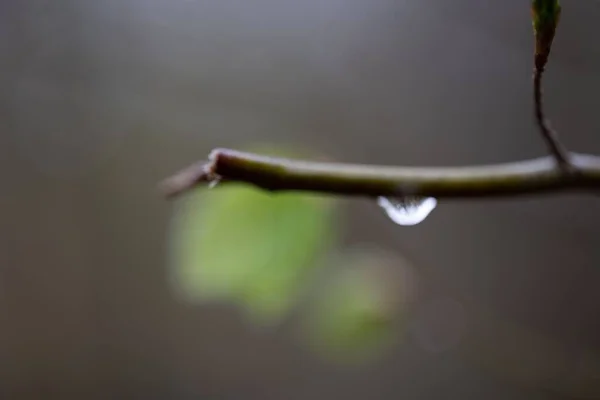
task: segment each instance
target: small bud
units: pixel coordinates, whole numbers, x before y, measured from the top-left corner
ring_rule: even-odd
[[[535,41],[535,63],[536,69],[541,70],[545,67],[548,59],[558,23],[559,23],[561,12],[561,7],[558,0],[532,0],[531,7]]]

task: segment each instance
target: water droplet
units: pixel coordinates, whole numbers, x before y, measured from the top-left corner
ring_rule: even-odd
[[[427,217],[437,205],[437,199],[430,197],[421,197],[408,196],[404,197],[391,199],[386,197],[378,197],[377,202],[379,206],[383,208],[392,221],[399,225],[408,226],[412,226],[418,224],[427,218]]]

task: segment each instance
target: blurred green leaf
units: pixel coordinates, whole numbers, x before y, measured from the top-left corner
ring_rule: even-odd
[[[333,238],[334,232],[332,199],[291,193],[271,194],[246,185],[223,184],[214,189],[199,189],[187,197],[177,220],[174,252],[177,283],[189,300],[232,300],[241,305],[255,322],[272,322],[277,320],[289,310],[310,273],[317,265],[319,258]]]
[[[397,300],[389,290],[390,286],[384,275],[375,273],[369,268],[375,265],[361,264],[351,265],[335,275],[331,284],[327,286],[317,298],[307,320],[308,332],[312,343],[318,352],[330,358],[345,362],[361,362],[380,355],[381,351],[388,348],[399,334],[396,324]]]

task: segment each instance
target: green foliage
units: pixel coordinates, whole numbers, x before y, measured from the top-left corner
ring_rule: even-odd
[[[309,335],[315,348],[332,359],[348,362],[361,362],[381,354],[381,352],[394,342],[394,338],[400,333],[394,329],[396,309],[393,299],[389,298],[391,293],[385,290],[388,285],[383,281],[385,277],[374,273],[370,269],[373,265],[362,263],[345,268],[334,276],[334,280],[316,299],[306,321]]]
[[[535,41],[535,65],[538,70],[543,69],[548,59],[561,13],[561,7],[558,0],[532,0],[531,11],[532,9],[532,20],[534,29]]]
[[[278,321],[292,306],[299,292],[334,236],[333,223],[334,211],[331,199],[300,194],[270,194],[245,185],[224,184],[214,189],[199,189],[189,195],[179,216],[175,236],[176,277],[179,285],[189,300],[235,301],[257,322],[265,323]]]
[[[532,6],[533,24],[536,33],[557,25],[560,17],[561,10],[561,6],[558,0],[532,0]]]
[[[297,303],[302,293],[309,288],[314,273],[323,271],[324,262],[335,248],[338,226],[335,221],[337,207],[335,199],[287,192],[273,194],[247,185],[224,183],[212,189],[202,188],[192,191],[183,199],[176,217],[172,239],[173,271],[176,285],[187,302],[202,302],[234,303],[254,324],[274,324],[286,317]],[[305,311],[307,332],[321,354],[348,361],[380,354],[377,350],[385,348],[396,334],[392,326],[394,308],[388,300],[395,297],[398,291],[383,290],[390,286],[383,276],[372,273],[380,260],[370,252],[367,257],[353,255],[342,261],[350,266],[336,273],[331,284],[317,292],[311,303],[313,307]]]

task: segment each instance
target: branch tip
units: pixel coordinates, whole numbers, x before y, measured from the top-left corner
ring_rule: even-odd
[[[166,198],[173,198],[191,189],[198,184],[205,183],[210,184],[221,179],[214,171],[214,161],[210,160],[207,162],[205,161],[197,162],[187,167],[170,177],[162,181],[159,185],[158,189],[163,193]]]

